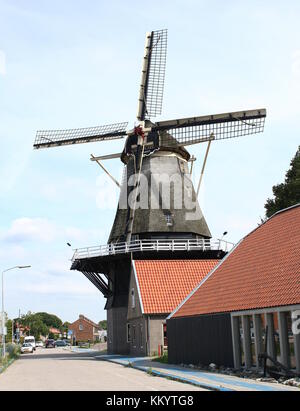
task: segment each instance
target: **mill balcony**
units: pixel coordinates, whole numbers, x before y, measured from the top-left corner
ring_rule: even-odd
[[[92,258],[102,257],[134,253],[177,252],[213,251],[220,251],[224,253],[228,253],[234,247],[234,243],[233,243],[218,239],[163,239],[153,240],[144,239],[135,241],[111,244],[76,249],[71,262]]]

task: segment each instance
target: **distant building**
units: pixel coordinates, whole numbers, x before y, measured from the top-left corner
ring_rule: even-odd
[[[207,365],[211,363],[239,368],[259,367],[258,356],[264,352],[265,329],[268,325],[268,353],[272,358],[281,362],[286,368],[295,369],[300,373],[300,204],[276,214],[245,237],[175,310],[167,321],[167,327],[169,342],[169,361],[173,363],[198,364]]]
[[[78,320],[69,325],[68,330],[69,328],[69,334],[71,334],[71,338],[73,342],[85,342],[89,341],[92,342],[96,342],[100,340],[100,335],[99,333],[101,329],[99,325],[94,322],[83,315],[80,315]]]
[[[158,352],[162,346],[168,345],[166,330],[166,318],[175,308],[216,265],[221,260],[213,259],[206,259],[202,260],[137,260],[132,262],[132,270],[130,282],[128,301],[127,326],[127,336],[128,352],[133,355],[152,355]],[[108,334],[108,346],[114,338],[110,331]]]
[[[56,328],[52,327],[49,330],[49,335],[50,333],[52,334],[56,337],[61,338],[62,336],[62,334],[60,330]]]

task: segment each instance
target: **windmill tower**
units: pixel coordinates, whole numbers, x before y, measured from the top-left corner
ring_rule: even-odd
[[[120,200],[107,245],[78,250],[74,254],[72,268],[81,271],[103,294],[107,298],[109,347],[109,352],[120,353],[127,352],[125,328],[127,311],[131,259],[146,258],[199,258],[200,253],[213,256],[224,256],[219,244],[214,242],[198,202],[198,195],[208,153],[212,141],[227,139],[263,132],[266,115],[266,109],[261,109],[156,122],[152,120],[162,112],[167,49],[167,30],[147,32],[138,103],[137,123],[133,130],[127,130],[128,122],[89,128],[47,131],[38,131],[34,145],[35,149],[55,147],[92,142],[126,139],[123,152],[102,156],[92,156],[91,160],[98,163],[120,189]],[[188,153],[187,146],[206,142],[208,146],[198,188],[194,189],[191,179],[194,158]],[[124,175],[121,183],[111,176],[102,161],[119,158],[124,163]]]

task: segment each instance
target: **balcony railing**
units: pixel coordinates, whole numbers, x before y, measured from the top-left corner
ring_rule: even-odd
[[[122,243],[109,244],[85,248],[76,249],[72,261],[89,258],[98,257],[136,252],[151,252],[168,251],[172,252],[177,251],[203,251],[220,250],[226,252],[230,251],[233,248],[234,244],[223,240],[203,239],[181,239],[169,240],[167,239],[151,240],[142,239],[144,240],[135,240],[129,243],[124,242]]]

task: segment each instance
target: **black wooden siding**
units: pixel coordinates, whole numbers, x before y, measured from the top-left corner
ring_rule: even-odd
[[[214,363],[219,366],[234,367],[232,341],[231,321],[230,314],[218,314],[216,315],[209,315],[193,317],[175,318],[167,321],[168,350],[169,362],[175,364],[182,364],[207,365]]]

